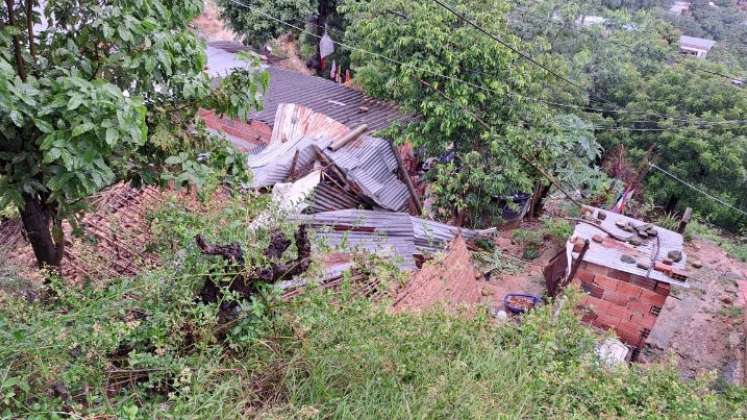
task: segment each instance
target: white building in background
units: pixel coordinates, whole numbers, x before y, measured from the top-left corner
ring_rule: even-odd
[[[609,19],[599,16],[585,15],[578,18],[576,22],[577,26],[586,27],[602,26],[606,24]]]
[[[676,15],[681,15],[687,13],[690,9],[691,3],[687,1],[675,1],[671,7],[669,8],[670,12]]]
[[[694,56],[698,58],[705,58],[710,50],[716,43],[716,41],[707,39],[682,35],[679,40],[680,53]]]

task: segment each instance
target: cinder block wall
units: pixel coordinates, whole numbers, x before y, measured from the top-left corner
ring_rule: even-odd
[[[621,341],[629,345],[640,348],[655,324],[659,313],[670,292],[670,284],[664,283],[582,261],[573,282],[581,288],[586,294],[581,303],[587,311],[583,318],[585,322],[606,330],[611,329],[615,331]]]
[[[257,121],[252,121],[248,123],[219,116],[213,112],[205,109],[199,109],[199,115],[205,122],[208,127],[212,129],[222,131],[227,134],[231,135],[255,144],[268,144],[271,138],[272,132],[272,128],[267,124]]]

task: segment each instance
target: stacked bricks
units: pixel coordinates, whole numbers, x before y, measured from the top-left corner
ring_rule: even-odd
[[[670,285],[665,283],[585,262],[582,262],[573,282],[587,293],[582,302],[582,306],[586,307],[591,312],[584,314],[583,321],[605,330],[612,329],[625,344],[641,348],[648,334],[654,327],[659,311],[663,306],[670,291]]]
[[[267,124],[257,121],[243,122],[239,120],[235,120],[219,116],[213,112],[205,109],[200,109],[198,114],[205,122],[208,127],[215,130],[221,131],[229,135],[245,140],[250,143],[255,144],[265,144],[269,143],[272,133],[272,128]]]

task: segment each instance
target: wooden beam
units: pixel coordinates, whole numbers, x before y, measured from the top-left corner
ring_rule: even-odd
[[[579,254],[578,258],[574,262],[572,266],[568,277],[562,284],[560,288],[561,289],[567,286],[573,280],[588,249],[589,249],[590,243],[589,239],[585,239],[583,247]]]
[[[692,215],[692,209],[689,207],[687,207],[679,223],[676,231],[681,234],[685,231],[687,225],[691,219]]]
[[[418,214],[420,216],[423,212],[422,204],[420,203],[420,199],[418,195],[400,156],[392,141],[388,141],[388,142],[395,157],[398,165],[399,171],[409,191],[411,196],[411,200],[415,206]]]
[[[350,142],[356,139],[366,131],[368,130],[368,124],[364,124],[357,127],[335,142],[331,144],[328,148],[333,151],[336,151],[344,146]]]

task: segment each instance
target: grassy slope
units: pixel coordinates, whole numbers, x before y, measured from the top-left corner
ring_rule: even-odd
[[[505,417],[692,416],[734,418],[747,416],[747,391],[710,384],[707,379],[682,383],[674,370],[665,367],[605,369],[593,357],[594,336],[572,315],[570,304],[554,319],[549,307],[536,311],[521,325],[497,326],[484,316],[469,320],[437,311],[421,316],[391,314],[386,307],[342,292],[335,294],[313,291],[287,305],[269,297],[244,304],[240,320],[232,324],[225,341],[214,340],[218,305],[196,304],[193,297],[205,273],[219,271],[219,263],[200,257],[191,242],[196,231],[210,231],[212,239],[239,240],[247,246],[263,238],[247,237],[241,220],[252,218],[244,205],[229,206],[209,217],[197,217],[175,207],[168,208],[156,215],[166,267],[131,280],[114,280],[107,288],[76,290],[57,285],[59,296],[48,303],[30,302],[0,290],[0,414],[18,416],[113,414],[127,418],[162,416],[232,418],[248,415],[267,417],[337,417],[342,418]]]

